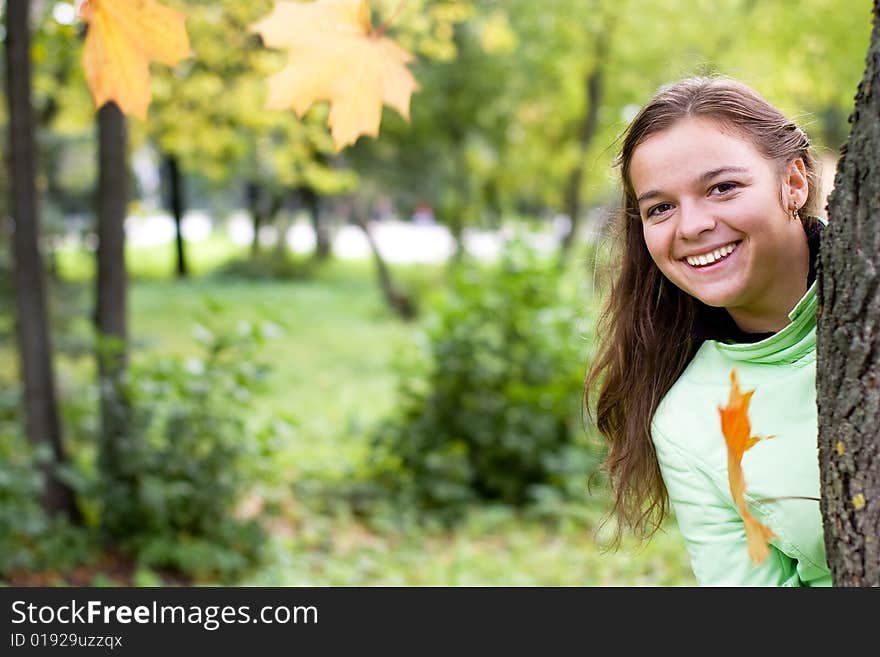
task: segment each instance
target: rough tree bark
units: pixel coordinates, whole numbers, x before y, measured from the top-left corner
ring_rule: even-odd
[[[834,189],[828,205],[829,221],[821,250],[819,282],[819,313],[817,339],[817,390],[819,421],[819,454],[822,483],[822,508],[827,556],[835,586],[880,586],[880,380],[880,288],[877,281],[880,268],[880,0],[875,0],[873,29],[864,76],[856,93],[851,133],[838,166]]]
[[[168,206],[174,218],[176,239],[176,272],[178,278],[186,278],[189,274],[182,231],[182,221],[185,210],[185,199],[183,185],[183,178],[181,174],[178,159],[175,155],[165,155],[165,171],[167,179]]]
[[[127,310],[126,306],[127,278],[124,249],[125,243],[124,225],[128,198],[128,172],[126,163],[127,135],[126,119],[117,106],[110,101],[98,111],[99,151],[99,178],[97,204],[98,226],[96,312],[95,319],[98,337],[97,353],[100,385],[101,428],[101,456],[103,473],[112,479],[116,479],[124,467],[124,446],[130,412],[124,381],[127,364]]]
[[[46,481],[43,503],[49,513],[66,513],[74,522],[80,519],[73,491],[56,476],[55,467],[66,460],[57,406],[42,261],[38,246],[39,218],[35,186],[36,164],[33,111],[31,97],[29,2],[25,0],[9,0],[6,10],[6,63],[10,156],[10,206],[14,219],[14,237],[13,246],[17,316],[17,331],[21,372],[24,385],[25,424],[28,438],[34,445],[49,444],[54,458],[42,466]]]

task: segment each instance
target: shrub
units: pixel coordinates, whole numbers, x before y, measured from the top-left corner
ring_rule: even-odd
[[[236,508],[257,483],[271,447],[271,432],[259,431],[249,435],[246,419],[250,401],[268,370],[255,360],[256,348],[264,338],[263,328],[242,322],[237,333],[215,333],[201,327],[198,337],[206,353],[203,358],[162,357],[131,368],[126,392],[133,409],[131,430],[119,447],[122,456],[115,471],[101,473],[98,488],[101,524],[106,533],[135,555],[140,565],[176,569],[195,576],[230,580],[260,560],[265,536],[258,522],[236,517]]]
[[[158,357],[130,366],[124,387],[131,413],[127,431],[116,446],[119,457],[112,468],[98,460],[98,389],[83,385],[63,406],[71,462],[59,471],[77,492],[87,527],[72,528],[62,519],[48,517],[41,505],[42,479],[39,465],[51,457],[48,449],[34,450],[22,434],[18,403],[20,392],[12,387],[0,391],[0,578],[21,571],[63,571],[96,555],[99,539],[105,539],[105,546],[146,568],[164,569],[205,580],[233,581],[262,560],[266,533],[256,519],[241,518],[238,513],[241,503],[267,475],[276,433],[270,429],[249,430],[246,424],[250,402],[268,371],[256,358],[257,349],[271,328],[242,323],[235,332],[212,332],[203,327],[197,336],[204,350],[203,358]]]
[[[310,259],[296,259],[288,252],[275,249],[229,261],[222,266],[213,274],[219,277],[249,280],[309,280],[313,275],[315,270],[316,262]]]
[[[49,516],[41,504],[44,482],[40,467],[51,458],[51,452],[47,444],[36,450],[19,429],[21,422],[19,407],[20,390],[13,385],[0,390],[0,578],[4,578],[17,571],[65,570],[87,557],[89,546],[86,533],[72,526],[63,518]]]
[[[484,500],[518,505],[584,493],[587,477],[598,461],[581,428],[581,399],[586,348],[578,333],[578,300],[553,263],[543,262],[535,251],[519,240],[509,244],[498,265],[491,268],[467,263],[454,273],[449,293],[438,304],[425,335],[427,356],[419,366],[407,366],[401,375],[399,412],[380,426],[374,435],[370,468],[376,479],[424,510],[438,510],[453,518],[467,504]]]

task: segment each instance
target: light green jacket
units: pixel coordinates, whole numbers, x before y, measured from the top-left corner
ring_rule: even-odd
[[[832,585],[825,555],[822,519],[818,501],[795,499],[772,501],[768,498],[799,496],[818,498],[820,486],[818,459],[815,385],[816,287],[815,282],[789,315],[792,323],[769,338],[752,344],[731,344],[708,340],[660,404],[652,422],[653,441],[674,514],[685,540],[695,576],[701,585],[746,586],[806,586]],[[742,462],[746,485],[746,500],[753,515],[775,533],[767,560],[756,566],[749,560],[744,525],[730,493],[727,474],[727,450],[720,426],[719,406],[727,405],[730,389],[730,370],[736,367],[742,391],[754,390],[749,411],[753,436],[776,436],[773,440],[760,441],[744,454]]]

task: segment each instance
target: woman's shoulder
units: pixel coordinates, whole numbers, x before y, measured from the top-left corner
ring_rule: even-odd
[[[665,395],[658,406],[651,423],[651,434],[660,462],[673,451],[693,462],[701,469],[714,470],[726,466],[726,450],[720,434],[720,425],[718,407],[726,403],[729,392],[729,367],[719,360],[711,344],[707,342],[699,350],[688,366]]]
[[[724,402],[729,386],[730,363],[717,352],[712,341],[706,341],[698,350],[684,371],[663,397],[655,413],[652,423],[652,428],[662,435],[672,436],[681,434],[680,428],[704,421],[708,417],[717,422],[718,417],[717,406]]]
[[[697,352],[689,365],[662,399],[652,420],[651,431],[654,442],[667,442],[688,453],[707,455],[712,465],[726,465],[726,452],[720,429],[719,407],[727,404],[730,393],[731,370],[736,369],[743,392],[753,391],[749,412],[754,428],[768,423],[774,427],[800,425],[805,421],[815,423],[815,367],[806,367],[803,360],[796,363],[771,363],[740,359],[715,341],[706,341]]]
[[[743,462],[752,489],[764,492],[767,497],[792,495],[791,490],[815,491],[818,484],[816,449],[817,416],[815,390],[815,368],[748,363],[731,360],[708,343],[700,349],[690,365],[671,388],[659,405],[651,424],[651,436],[661,468],[675,466],[708,477],[722,490],[726,487],[728,460],[726,444],[721,429],[719,409],[730,401],[730,369],[736,366],[740,387],[745,394],[751,392],[748,409],[751,435],[762,437],[776,436],[748,453]],[[817,492],[799,492],[800,495],[816,496]],[[779,463],[788,463],[784,472],[780,472]]]

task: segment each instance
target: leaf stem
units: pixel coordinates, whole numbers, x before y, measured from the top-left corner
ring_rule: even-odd
[[[762,498],[755,500],[758,502],[765,503],[769,503],[781,501],[786,500],[799,500],[820,501],[820,499],[815,497],[801,496],[782,496],[778,497],[766,498]]]
[[[409,0],[401,0],[401,1],[392,15],[373,33],[373,37],[377,39],[382,36],[387,29],[397,18],[408,3]]]

